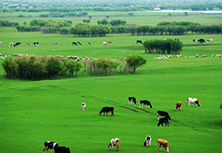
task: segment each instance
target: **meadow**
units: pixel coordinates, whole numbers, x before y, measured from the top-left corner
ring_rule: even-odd
[[[221,58],[209,57],[213,54],[222,54],[221,35],[192,35],[176,36],[185,44],[181,53],[182,57],[177,59],[175,54],[171,59],[165,60],[158,60],[154,59],[159,54],[145,54],[143,46],[135,43],[137,39],[143,40],[172,38],[174,40],[175,36],[132,36],[129,34],[110,34],[105,37],[75,37],[71,35],[67,35],[32,33],[18,33],[15,28],[1,28],[1,40],[4,44],[0,46],[0,53],[7,55],[18,53],[33,55],[62,55],[65,57],[69,55],[74,55],[82,57],[98,57],[123,58],[130,54],[138,54],[146,58],[147,63],[136,71],[136,74],[118,75],[102,77],[90,76],[82,71],[79,73],[78,77],[49,80],[34,81],[24,80],[12,80],[4,78],[4,69],[0,66],[0,139],[0,152],[5,153],[20,152],[24,153],[37,152],[42,152],[44,147],[43,144],[46,140],[59,142],[57,143],[62,146],[68,146],[72,152],[85,153],[94,153],[115,152],[115,150],[109,151],[107,146],[112,138],[116,137],[120,139],[120,152],[127,153],[157,152],[157,140],[160,138],[168,140],[170,152],[181,153],[194,153],[198,152],[205,153],[217,153],[221,151],[222,129],[222,111],[220,107],[222,96],[222,62]],[[156,114],[158,110],[168,111],[172,119],[169,127],[156,126],[158,122]],[[114,116],[99,116],[99,110],[105,106],[110,106],[114,107]],[[187,107],[186,102],[188,97],[194,97],[199,99],[202,107],[194,106]],[[212,38],[215,42],[201,45],[192,41],[193,38]],[[143,99],[150,100],[153,108],[147,108],[139,109],[139,100]],[[148,134],[152,137],[152,147],[143,147],[144,139]],[[135,96],[137,99],[137,105],[128,105],[128,96]],[[24,44],[18,47],[9,47],[7,43],[20,41]],[[178,101],[182,102],[182,111],[175,111],[174,108]],[[27,46],[25,43],[39,41],[39,46]],[[72,41],[81,41],[83,46],[71,46]],[[208,54],[207,58],[188,58],[197,55]],[[102,41],[113,41],[113,45],[103,46]],[[82,113],[81,106],[82,101],[86,103],[86,111]],[[54,41],[58,42],[58,45],[53,45]],[[0,58],[0,64],[4,61]],[[86,45],[91,42],[91,46]],[[49,150],[50,153],[54,151]]]

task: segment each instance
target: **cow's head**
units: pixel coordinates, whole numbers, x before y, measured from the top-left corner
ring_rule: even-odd
[[[108,146],[109,149],[111,149],[111,145],[112,147],[111,142]]]
[[[170,147],[169,149],[169,147],[165,147],[165,151],[168,152],[169,152]]]

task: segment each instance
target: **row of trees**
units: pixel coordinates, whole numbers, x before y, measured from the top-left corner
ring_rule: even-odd
[[[118,19],[120,20],[111,20],[110,22],[104,19],[100,21],[97,21],[98,24],[108,25],[115,26],[121,26],[119,25],[123,26],[126,25],[127,22],[124,20]]]
[[[180,54],[181,50],[182,50],[183,44],[182,42],[170,39],[163,40],[159,40],[155,39],[156,40],[148,40],[143,43],[145,49],[145,53],[149,53],[164,54]]]
[[[7,79],[8,78],[33,79],[42,79],[55,78],[58,76],[73,76],[75,72],[75,77],[82,66],[82,64],[74,60],[70,59],[63,59],[47,56],[42,57],[32,56],[27,57],[23,56],[25,57],[20,57],[15,59],[11,58],[6,58],[2,64],[6,74]]]
[[[222,5],[220,0],[209,1],[207,0],[185,0],[181,1],[175,0],[165,0],[164,2],[160,0],[151,0],[147,1],[143,0],[123,0],[125,1],[111,0],[102,1],[100,0],[76,0],[74,1],[70,0],[66,0],[66,2],[56,0],[52,1],[37,0],[31,1],[27,0],[17,1],[12,1],[6,0],[5,2],[0,4],[0,11],[5,12],[13,12],[11,11],[20,12],[60,12],[67,13],[65,12],[86,11],[137,11],[152,10],[157,7],[160,7],[160,9],[168,9],[173,10],[177,9],[194,10],[203,10],[217,8],[222,9]]]
[[[72,21],[71,20],[59,21],[48,20],[48,21],[40,19],[33,19],[35,20],[31,20],[29,24],[31,26],[26,26],[27,23],[25,23],[24,22],[25,26],[18,26],[16,27],[19,32],[34,31],[40,31],[45,34],[48,33],[72,34],[73,34],[77,36],[104,36],[109,33],[130,33],[133,35],[183,35],[187,33],[191,33],[212,34],[221,34],[222,32],[222,24],[216,25],[200,25],[199,23],[189,22],[181,21],[183,22],[161,22],[156,25],[158,26],[147,26],[149,25],[144,26],[130,25],[126,25],[126,21],[122,20],[112,20],[109,22],[105,20],[100,21],[98,25],[89,25],[87,21],[86,20],[84,24],[82,23],[77,24],[73,27],[71,27],[72,23]],[[3,22],[5,21],[1,22],[0,23],[5,23]],[[31,27],[34,26],[36,27]],[[39,27],[41,26],[42,28]]]
[[[71,77],[75,75],[77,78],[77,74],[83,66],[81,62],[77,62],[76,60],[72,59],[61,58],[50,56],[45,56],[41,57],[37,56],[31,56],[27,57],[23,56],[24,57],[19,57],[15,59],[11,58],[6,58],[2,64],[7,78],[32,79],[42,79],[55,78],[60,76]],[[82,60],[84,67],[84,71],[89,73],[91,75],[95,75],[99,76],[101,75],[105,76],[120,73],[135,73],[137,68],[145,64],[146,60],[142,57],[138,55],[129,55],[123,60],[115,60],[107,58],[89,59]],[[121,71],[117,72],[117,69],[118,65]]]
[[[18,22],[14,22],[8,21],[0,20],[0,27],[14,27],[19,25],[19,23]]]

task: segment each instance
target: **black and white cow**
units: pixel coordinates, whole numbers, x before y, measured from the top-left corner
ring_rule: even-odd
[[[110,114],[111,112],[111,116],[114,116],[114,107],[103,107],[99,113],[100,116],[102,113],[105,115],[105,112],[107,116],[109,112]]]
[[[205,43],[205,40],[203,39],[198,39],[198,42],[202,43],[201,44]]]
[[[54,153],[71,153],[69,148],[68,147],[58,146],[60,147],[55,147],[54,149]]]
[[[19,46],[23,43],[19,42],[16,42],[14,45],[14,47]]]
[[[157,113],[157,118],[159,121],[159,116],[164,116],[168,119],[171,120],[171,119],[168,113],[167,112],[158,110]]]
[[[58,143],[56,142],[47,141],[45,142],[44,143],[45,148],[43,149],[44,153],[46,149],[48,153],[48,149],[55,149],[53,148],[58,147]]]
[[[9,47],[12,46],[14,46],[14,43],[9,43]]]
[[[137,40],[136,43],[136,44],[139,43],[143,44],[141,40]]]
[[[193,42],[195,42],[195,39],[193,39]]]
[[[78,41],[77,44],[81,45],[81,42]]]
[[[174,39],[177,41],[179,41],[179,39],[177,38]]]
[[[72,45],[76,45],[77,47],[77,43],[76,42],[72,42]]]
[[[33,42],[33,46],[35,46],[39,45],[39,42]]]
[[[57,42],[54,42],[54,45],[57,45]]]
[[[145,139],[144,146],[148,146],[146,145],[151,146],[151,140],[152,140],[151,136],[148,135]]]
[[[158,126],[162,125],[162,127],[164,122],[165,126],[168,125],[169,127],[169,122],[167,117],[163,117],[165,118],[160,118],[158,124]]]
[[[138,107],[142,108],[143,106],[144,105],[145,105],[150,108],[152,108],[152,106],[150,102],[151,101],[145,100],[140,100],[140,106]]]
[[[135,106],[136,104],[136,98],[134,97],[128,97],[128,104],[131,104],[131,106],[133,102]]]
[[[86,107],[86,104],[84,102],[80,105],[82,106],[82,110],[85,111]]]

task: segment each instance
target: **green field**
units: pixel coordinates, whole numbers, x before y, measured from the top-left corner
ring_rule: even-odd
[[[212,54],[222,54],[221,35],[191,35],[177,36],[184,45],[183,50],[179,59],[174,54],[172,59],[164,60],[158,60],[154,59],[159,54],[145,54],[143,46],[135,43],[137,39],[143,40],[172,38],[173,40],[176,36],[132,36],[129,34],[118,35],[110,34],[105,37],[74,37],[71,35],[65,35],[33,33],[19,33],[13,28],[0,28],[0,34],[3,45],[0,46],[0,53],[7,55],[18,53],[33,55],[62,55],[65,57],[69,55],[74,55],[82,57],[98,57],[121,58],[133,53],[143,56],[147,60],[147,64],[137,69],[136,74],[118,75],[103,77],[88,76],[81,70],[77,77],[54,80],[31,81],[23,80],[11,80],[4,78],[4,69],[0,66],[0,74],[1,78],[0,85],[0,152],[3,153],[21,152],[19,153],[41,152],[44,147],[43,143],[48,140],[57,142],[62,146],[68,146],[72,152],[83,153],[94,153],[115,152],[108,150],[107,146],[112,138],[116,137],[120,138],[120,152],[126,153],[161,152],[156,150],[158,138],[166,139],[169,142],[170,152],[181,153],[217,153],[221,152],[222,130],[222,111],[220,107],[222,96],[222,58],[211,57]],[[172,119],[169,127],[157,127],[158,122],[156,114],[157,110],[168,111]],[[135,96],[138,102],[143,99],[150,100],[153,106],[153,109],[147,108],[139,109],[139,103],[135,106],[128,105],[128,96]],[[114,116],[99,116],[100,109],[105,106],[111,106],[115,107]],[[195,97],[199,99],[202,107],[192,106],[188,107],[185,100],[189,97]],[[215,42],[202,45],[192,42],[192,38],[212,38]],[[152,147],[143,147],[144,139],[148,134],[152,137]],[[9,47],[7,43],[20,41],[24,44],[18,47]],[[174,111],[174,107],[178,101],[182,102],[182,111]],[[39,46],[27,46],[25,43],[39,41]],[[72,46],[71,41],[81,41],[83,46]],[[197,55],[207,54],[208,58],[188,58]],[[87,104],[86,111],[82,113],[81,106],[82,101]],[[101,42],[110,40],[114,43],[104,47]],[[58,45],[53,45],[54,41],[58,42]],[[4,61],[0,58],[0,64]],[[86,45],[91,42],[91,46]],[[52,149],[48,152],[53,153]]]

